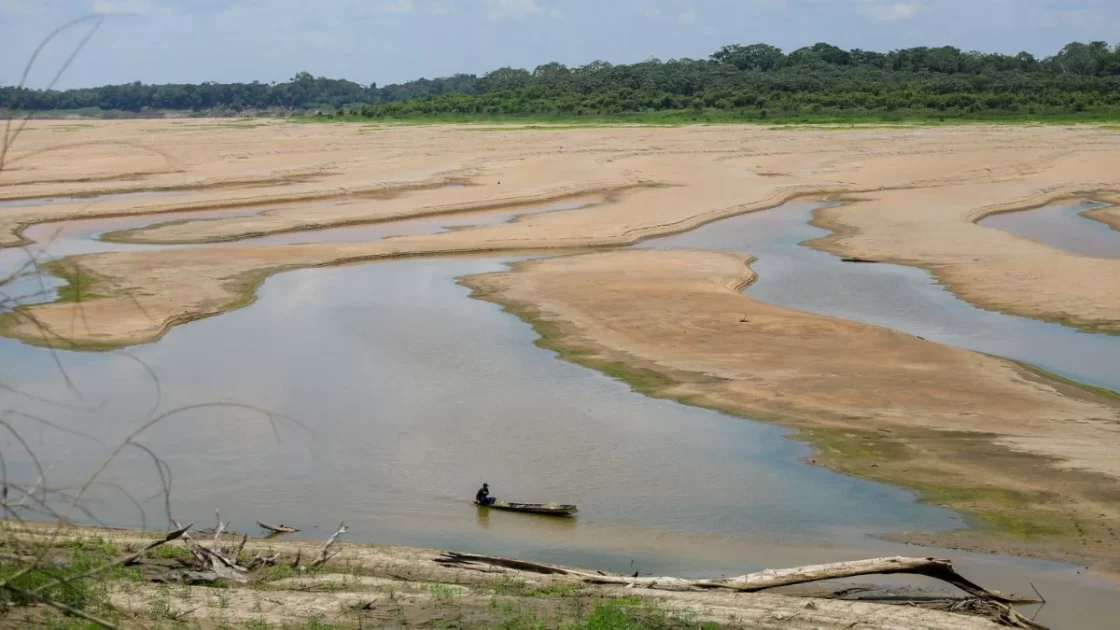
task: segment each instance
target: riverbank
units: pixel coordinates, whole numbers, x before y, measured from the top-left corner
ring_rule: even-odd
[[[1100,278],[1120,270],[1120,260],[1073,254],[975,223],[992,214],[1023,211],[1084,196],[1108,199],[1114,196],[1102,178],[1100,185],[1060,185],[1040,193],[1030,190],[1022,181],[939,187],[936,204],[927,203],[927,193],[917,189],[876,192],[848,197],[842,206],[818,210],[811,224],[834,233],[807,243],[811,247],[841,256],[915,266],[929,271],[941,284],[961,298],[984,309],[1069,325],[1090,332],[1120,333],[1120,285]],[[1085,214],[1090,217],[1112,217],[1112,213]],[[881,220],[888,213],[890,221]]]
[[[924,543],[1073,561],[1090,557],[1099,570],[1120,571],[1120,535],[1117,531],[1120,471],[1111,455],[1120,445],[1115,425],[1120,415],[1120,402],[1111,393],[1082,388],[1005,360],[935,344],[891,330],[776,307],[740,294],[739,289],[753,280],[748,256],[690,251],[633,251],[571,256],[521,263],[512,272],[470,277],[462,281],[480,298],[497,302],[535,326],[543,344],[565,358],[622,379],[643,393],[793,427],[818,450],[815,462],[841,472],[915,488],[926,500],[971,514],[976,530],[920,536]]]
[[[1114,229],[1120,231],[1120,207],[1117,207],[1120,202],[1120,194],[1105,194],[1100,196],[1102,200],[1114,205],[1107,207],[1094,209],[1083,213],[1085,217],[1105,223]]]
[[[706,629],[838,629],[859,626],[896,630],[991,630],[1001,626],[983,617],[984,606],[964,606],[975,614],[946,612],[954,600],[937,603],[937,597],[956,597],[951,591],[876,588],[886,601],[897,591],[933,600],[920,607],[847,599],[826,584],[809,588],[787,587],[771,593],[681,592],[589,584],[567,575],[549,575],[501,566],[472,567],[444,562],[446,555],[438,550],[339,543],[333,549],[335,556],[319,568],[315,565],[324,543],[249,538],[233,553],[239,537],[226,535],[226,557],[243,564],[268,557],[264,566],[247,572],[245,581],[208,581],[202,572],[185,573],[183,567],[193,562],[190,548],[178,539],[159,546],[135,562],[100,572],[96,579],[71,587],[63,600],[71,607],[125,629],[169,625],[186,628],[262,629],[275,627],[316,629],[396,626],[473,628],[627,630],[697,627]],[[58,571],[71,574],[117,560],[166,536],[162,533],[86,528],[54,531],[45,526],[5,524],[4,535],[10,545],[47,554]],[[11,608],[0,622],[20,627],[65,623],[65,618],[44,607]],[[209,549],[212,535],[194,532],[194,539]],[[875,577],[866,577],[862,583],[875,584]]]

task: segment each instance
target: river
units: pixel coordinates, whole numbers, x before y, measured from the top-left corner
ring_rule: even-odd
[[[26,412],[100,442],[13,417],[58,487],[68,486],[92,469],[107,450],[157,413],[209,401],[251,405],[283,414],[269,419],[257,411],[228,405],[190,409],[171,416],[137,438],[166,461],[172,472],[172,512],[183,522],[210,523],[216,507],[242,531],[255,531],[255,520],[300,525],[304,537],[324,537],[345,519],[356,541],[455,548],[621,571],[705,575],[914,551],[872,535],[959,527],[962,520],[950,511],[916,503],[907,491],[832,473],[803,462],[810,450],[778,427],[638,395],[623,384],[561,360],[534,345],[530,327],[490,303],[471,300],[456,277],[501,269],[518,258],[465,257],[404,260],[280,274],[267,280],[253,306],[178,328],[156,343],[117,353],[54,352],[0,338],[0,399],[6,408]],[[644,247],[687,247],[747,251],[759,257],[751,294],[765,301],[898,328],[936,340],[1017,358],[1087,381],[1109,385],[1118,377],[1116,339],[975,309],[940,288],[921,270],[878,264],[851,264],[797,244],[825,233],[806,224],[817,204],[797,204],[715,222],[688,233],[647,242]],[[1052,600],[1039,621],[1062,622],[1085,610],[1102,610],[1101,620],[1120,612],[1116,586],[1077,575],[1073,567],[1051,563],[941,551],[958,560],[967,574],[990,587],[1028,593],[1031,580]],[[110,526],[164,526],[157,471],[144,451],[127,450],[89,496],[89,508]],[[512,514],[478,512],[469,502],[484,480],[500,498],[578,503],[580,518],[562,521]],[[63,226],[55,242],[74,247],[134,248],[93,240],[123,222]],[[39,474],[26,456],[8,463],[11,477],[32,478]],[[421,219],[427,231],[481,223],[458,215],[444,222]],[[401,223],[346,229],[376,230],[355,239],[401,234]],[[139,499],[144,517],[121,490]],[[503,213],[506,220],[537,208]]]

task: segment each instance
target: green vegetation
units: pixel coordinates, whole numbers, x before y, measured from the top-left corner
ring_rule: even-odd
[[[104,116],[159,116],[163,110],[191,111],[197,114],[238,115],[248,111],[312,111],[329,120],[381,120],[445,122],[523,120],[532,122],[674,124],[737,122],[827,123],[911,121],[942,122],[973,121],[1080,121],[1120,119],[1120,47],[1101,42],[1073,42],[1043,60],[1025,52],[1014,55],[962,51],[953,47],[918,47],[881,53],[820,43],[787,53],[766,44],[725,46],[707,59],[654,60],[618,66],[600,60],[574,69],[554,62],[529,70],[504,67],[481,76],[463,74],[378,87],[300,73],[286,83],[147,85],[139,83],[62,91],[40,91],[0,87],[0,100],[14,110],[48,111],[55,114],[100,112]]]
[[[62,261],[54,261],[43,265],[44,271],[63,279],[68,283],[57,289],[58,297],[57,302],[82,302],[105,297],[90,290],[97,281],[97,277],[78,266],[67,265]]]
[[[88,572],[103,565],[120,554],[115,546],[95,536],[89,539],[75,541],[58,549],[57,556],[35,566],[26,567],[21,563],[4,563],[0,568],[0,580],[7,588],[0,590],[0,619],[13,608],[25,608],[35,603],[38,599],[21,594],[35,592],[40,589],[39,596],[57,602],[74,610],[87,612],[111,620],[116,616],[109,603],[108,581],[131,577],[130,569],[115,567],[100,573],[93,579],[66,580]],[[57,627],[78,628],[90,627],[85,621],[80,624]],[[5,526],[5,536],[10,535]]]
[[[168,561],[190,553],[178,542],[158,547],[139,565],[124,567],[115,565],[122,555],[136,550],[140,544],[131,541],[120,547],[98,535],[59,540],[40,547],[23,547],[30,543],[4,522],[0,523],[7,545],[45,552],[44,561],[19,574],[14,566],[0,570],[0,582],[10,581],[14,589],[0,589],[0,627],[33,627],[57,630],[88,630],[105,627],[76,615],[88,614],[115,626],[191,630],[341,630],[345,628],[364,627],[499,628],[510,630],[664,630],[687,627],[715,630],[724,626],[701,621],[693,610],[681,608],[660,599],[635,596],[617,597],[612,592],[584,584],[530,585],[518,577],[504,574],[492,582],[468,586],[394,578],[390,583],[363,585],[356,577],[363,575],[385,577],[377,567],[356,565],[336,566],[325,572],[344,579],[316,582],[312,574],[299,572],[310,581],[283,587],[265,582],[266,574],[255,574],[250,585],[222,584],[202,586],[162,581],[179,565]],[[269,613],[264,604],[281,604],[293,593],[360,594],[358,600],[340,598],[338,612],[311,612],[299,621]],[[18,595],[46,585],[42,594],[69,608],[71,613],[38,605],[34,599]],[[58,581],[101,567],[108,568],[61,585]],[[232,612],[248,605],[252,618],[237,620]],[[377,602],[373,610],[364,603]]]

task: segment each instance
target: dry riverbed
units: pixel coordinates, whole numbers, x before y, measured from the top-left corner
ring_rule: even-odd
[[[77,285],[59,301],[0,316],[0,332],[35,343],[105,348],[156,341],[173,326],[249,304],[264,277],[285,269],[412,256],[614,248],[803,196],[844,198],[847,204],[821,212],[818,221],[836,233],[813,245],[832,252],[923,267],[963,299],[985,307],[1099,331],[1120,332],[1120,260],[1076,256],[975,224],[984,215],[1085,195],[1113,201],[1120,193],[1120,137],[1090,127],[987,127],[824,130],[742,127],[547,129],[266,124],[246,127],[192,121],[120,121],[57,134],[54,123],[36,123],[21,137],[0,180],[0,245],[17,246],[27,225],[68,219],[230,208],[237,216],[178,221],[112,234],[116,241],[143,243],[226,243],[223,247],[110,252],[68,258],[57,266]],[[898,332],[778,308],[738,294],[751,275],[743,256],[691,252],[629,251],[566,257],[522,265],[517,272],[466,280],[482,294],[534,322],[548,344],[575,360],[628,380],[641,391],[796,427],[821,450],[817,461],[841,471],[916,488],[929,500],[974,514],[980,530],[936,536],[932,542],[1065,559],[1092,558],[1105,570],[1120,570],[1119,412],[1116,397],[1052,379],[1007,361],[934,344]],[[314,243],[314,229],[544,202],[600,194],[607,202],[580,209],[529,215],[509,223],[368,242]],[[306,245],[258,246],[251,237],[307,230]],[[1107,208],[1092,216],[1112,222],[1116,211]]]
[[[0,244],[15,245],[25,225],[68,218],[260,206],[261,215],[178,222],[115,235],[116,239],[143,242],[204,242],[551,200],[607,191],[614,201],[585,209],[536,215],[512,223],[373,242],[261,247],[247,241],[217,250],[202,249],[106,253],[78,258],[90,294],[101,298],[81,304],[83,326],[76,328],[74,304],[39,305],[29,310],[37,319],[6,317],[4,334],[32,340],[47,336],[100,346],[142,343],[156,339],[171,326],[246,304],[260,279],[280,269],[414,255],[617,246],[805,195],[839,195],[854,201],[825,215],[826,224],[839,233],[821,245],[842,254],[884,259],[924,267],[967,300],[1015,314],[1071,323],[1089,329],[1120,332],[1120,260],[1080,258],[973,224],[985,214],[1079,195],[1120,191],[1120,179],[1111,165],[1120,161],[1120,137],[1088,127],[989,127],[828,130],[770,129],[761,127],[623,128],[560,130],[479,130],[469,127],[398,127],[268,124],[248,128],[190,121],[125,121],[101,123],[66,134],[52,133],[53,123],[39,123],[24,134],[9,159],[0,200],[112,194],[99,200],[6,208],[0,215]],[[175,196],[151,197],[153,191],[173,191]]]

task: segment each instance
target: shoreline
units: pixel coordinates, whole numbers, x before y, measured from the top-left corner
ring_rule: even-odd
[[[980,290],[972,289],[967,281],[957,279],[950,273],[954,266],[898,256],[875,256],[844,241],[865,235],[864,231],[843,221],[836,213],[830,213],[835,207],[815,210],[810,225],[830,232],[830,234],[806,241],[802,245],[840,257],[868,257],[878,262],[918,268],[930,274],[936,282],[959,299],[978,308],[1008,315],[1067,326],[1089,333],[1120,335],[1120,317],[1105,321],[1067,314],[1057,315],[1040,307],[1009,303]],[[1092,213],[1101,213],[1096,216],[1112,217],[1107,212],[1114,212],[1120,195],[1113,188],[1101,188],[1089,191],[1060,191],[1045,193],[1034,198],[1013,202],[975,211],[969,216],[969,222],[974,225],[984,218],[992,215],[1028,211],[1081,198],[1112,204],[1106,207],[1081,213],[1088,218],[1096,218]],[[854,205],[868,201],[857,197],[844,197],[840,199],[846,205]],[[1071,257],[1093,259],[1092,257],[1067,254]],[[1013,239],[1026,240],[1010,234]],[[1106,219],[1096,219],[1110,224]]]
[[[1049,467],[1049,459],[1032,454],[1013,451],[980,434],[976,436],[916,427],[904,429],[864,419],[855,424],[826,414],[817,419],[781,405],[764,408],[737,404],[719,391],[721,376],[670,367],[605,345],[555,312],[544,313],[539,305],[503,295],[503,289],[487,283],[496,276],[522,274],[542,260],[512,264],[509,272],[461,278],[460,283],[472,290],[472,297],[499,304],[504,310],[531,325],[538,337],[535,345],[556,352],[559,358],[592,369],[629,384],[634,391],[656,398],[716,410],[737,417],[787,426],[796,431],[790,438],[808,443],[816,453],[809,461],[839,473],[886,483],[915,492],[921,501],[950,508],[968,516],[971,529],[949,532],[891,535],[890,539],[950,548],[982,550],[1072,563],[1087,558],[1096,570],[1111,574],[1120,573],[1120,547],[1110,543],[1108,553],[1095,556],[1086,548],[1073,553],[1065,540],[1074,529],[1041,505],[1052,500],[1044,495],[960,486],[962,481],[949,476],[940,481],[916,481],[906,468],[908,443],[954,448],[962,446],[985,457],[1017,460],[1029,467]],[[1020,376],[1063,390],[1065,394],[1105,401],[1115,410],[1120,408],[1115,392],[1087,387],[1051,375],[1037,367],[1015,365]],[[753,274],[726,288],[736,292],[753,282]]]
[[[857,195],[871,191],[814,190],[786,192],[767,199],[693,217],[672,226],[658,226],[633,233],[626,239],[612,239],[607,243],[585,243],[581,245],[508,249],[501,247],[438,251],[396,251],[307,263],[278,264],[249,270],[227,280],[234,295],[228,303],[214,310],[182,313],[165,319],[157,331],[128,337],[113,342],[79,341],[59,337],[51,341],[44,341],[40,329],[34,326],[37,336],[26,336],[12,329],[18,327],[10,313],[0,314],[0,334],[34,346],[63,347],[74,350],[104,351],[157,342],[176,326],[238,310],[255,303],[257,289],[272,275],[300,269],[386,262],[421,257],[441,258],[482,255],[515,255],[538,252],[563,256],[574,251],[608,251],[632,247],[648,240],[687,232],[710,223],[745,214],[774,210],[785,204],[801,200],[825,200],[838,202],[837,207],[861,202]],[[954,296],[975,307],[1004,314],[1072,327],[1085,332],[1120,335],[1120,321],[1100,323],[1086,322],[1073,317],[1058,317],[965,296],[960,289],[945,281],[935,265],[903,259],[885,258],[876,261],[922,269]],[[860,230],[823,215],[829,208],[815,210],[810,225],[832,233],[799,244],[838,256],[850,256],[855,251],[836,244],[842,239],[861,234]],[[972,223],[994,214],[1028,211],[1048,205],[1078,198],[1078,193],[1059,192],[1019,205],[997,208],[978,215]],[[344,227],[417,218],[436,217],[480,210],[473,208],[345,223],[329,227]],[[662,186],[656,183],[628,185],[608,193],[604,203],[615,203],[619,196],[634,190]],[[1091,198],[1120,200],[1120,193],[1101,190],[1085,194]],[[579,192],[536,202],[545,203],[580,197],[595,193]],[[58,259],[54,264],[72,264],[73,259],[107,254],[79,254]],[[62,300],[17,307],[18,311],[71,302]],[[100,293],[92,283],[86,287],[98,300],[113,296],[111,291]],[[191,244],[183,241],[154,242],[122,240],[112,242],[144,244]],[[324,228],[306,227],[284,231],[313,233]],[[488,210],[525,204],[512,202],[481,209]],[[1111,205],[1082,214],[1113,210],[1119,206]],[[414,237],[402,236],[376,242],[389,243]],[[96,281],[99,274],[87,271]],[[135,213],[122,216],[140,216],[147,213]],[[463,228],[464,233],[480,228]],[[59,290],[68,290],[69,283]],[[260,237],[274,232],[262,232]]]
[[[334,556],[319,569],[311,565],[323,546],[323,541],[248,538],[238,543],[231,531],[225,549],[235,563],[270,557],[272,563],[250,571],[244,580],[204,580],[205,570],[185,575],[181,567],[193,565],[192,552],[178,539],[155,548],[136,563],[103,573],[90,582],[101,595],[84,601],[93,612],[123,617],[124,627],[170,619],[178,623],[214,623],[226,628],[293,627],[324,628],[324,622],[352,625],[395,623],[403,627],[499,627],[519,630],[548,627],[609,628],[635,627],[617,622],[631,615],[656,627],[748,628],[780,626],[792,630],[839,630],[855,626],[901,630],[995,630],[1011,608],[954,613],[953,598],[941,606],[917,607],[899,604],[900,596],[929,594],[930,590],[876,582],[874,574],[861,583],[873,585],[859,600],[845,597],[843,584],[800,584],[743,592],[712,590],[688,591],[627,583],[627,578],[565,567],[421,548],[340,542],[333,548]],[[18,547],[27,544],[34,553],[50,553],[57,564],[67,569],[66,559],[81,556],[86,563],[107,563],[167,536],[165,532],[23,523],[16,527],[2,521],[7,541]],[[41,608],[23,606],[8,610],[9,618],[31,627],[51,618]],[[580,575],[620,580],[617,584],[590,583]],[[959,599],[957,590],[939,581],[937,591]],[[606,626],[587,621],[605,613],[616,622]],[[204,538],[195,543],[203,549],[221,549]],[[987,592],[998,597],[1024,595]]]

